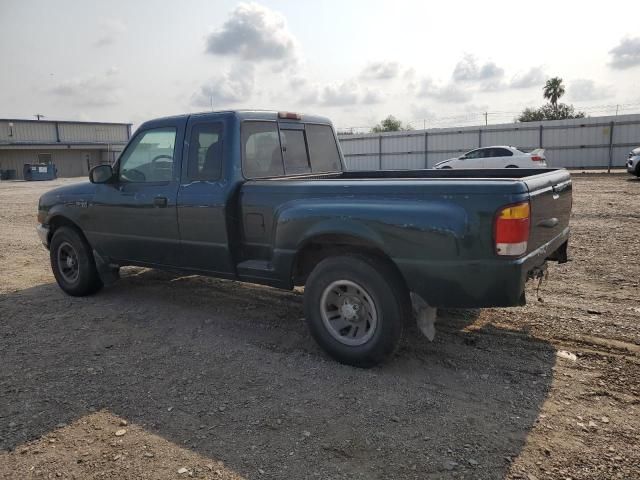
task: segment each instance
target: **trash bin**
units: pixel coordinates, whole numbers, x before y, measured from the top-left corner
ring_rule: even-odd
[[[52,180],[57,178],[57,170],[54,164],[24,164],[23,169],[23,174],[24,180],[29,181]]]
[[[0,180],[12,180],[16,178],[16,170],[14,169],[8,169],[6,170],[0,170]]]

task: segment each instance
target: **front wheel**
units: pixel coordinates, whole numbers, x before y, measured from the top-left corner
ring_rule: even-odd
[[[326,352],[339,362],[358,367],[368,368],[381,362],[395,350],[401,338],[405,318],[410,315],[408,294],[398,273],[384,261],[372,257],[356,255],[341,255],[323,260],[314,269],[306,282],[304,298],[305,317],[313,337]]]
[[[74,296],[85,296],[96,292],[102,288],[103,284],[99,276],[90,247],[76,229],[68,227],[59,227],[54,234],[50,246],[50,259],[53,273],[60,288],[68,294]]]

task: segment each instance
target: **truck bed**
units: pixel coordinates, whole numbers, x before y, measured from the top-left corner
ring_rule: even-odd
[[[566,245],[571,207],[571,182],[569,173],[563,169],[496,169],[464,170],[353,171],[318,175],[300,175],[246,181],[238,192],[242,229],[240,235],[246,260],[263,262],[268,277],[294,261],[292,257],[315,234],[334,236],[367,238],[399,267],[411,290],[418,292],[434,306],[503,306],[521,304],[524,300],[520,299],[527,276]],[[496,213],[503,207],[523,202],[530,203],[530,232],[525,254],[516,258],[498,256],[495,251],[493,226]],[[512,280],[516,271],[521,273],[518,281]]]

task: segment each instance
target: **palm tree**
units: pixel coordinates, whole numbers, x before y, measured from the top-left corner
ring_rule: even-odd
[[[562,83],[562,78],[558,77],[555,77],[548,80],[545,85],[543,90],[543,94],[544,98],[549,100],[553,106],[554,110],[558,109],[557,108],[557,102],[560,97],[564,95],[565,91],[564,85]]]

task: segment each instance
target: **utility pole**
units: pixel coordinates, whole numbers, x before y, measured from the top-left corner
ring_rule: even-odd
[[[618,114],[618,113],[620,105],[618,104],[616,104],[616,113],[615,115],[617,118]]]
[[[42,119],[40,118],[44,118],[45,116],[41,114],[35,114],[34,116],[36,117],[38,121]]]
[[[488,112],[484,112],[485,122],[485,126],[488,125]]]

